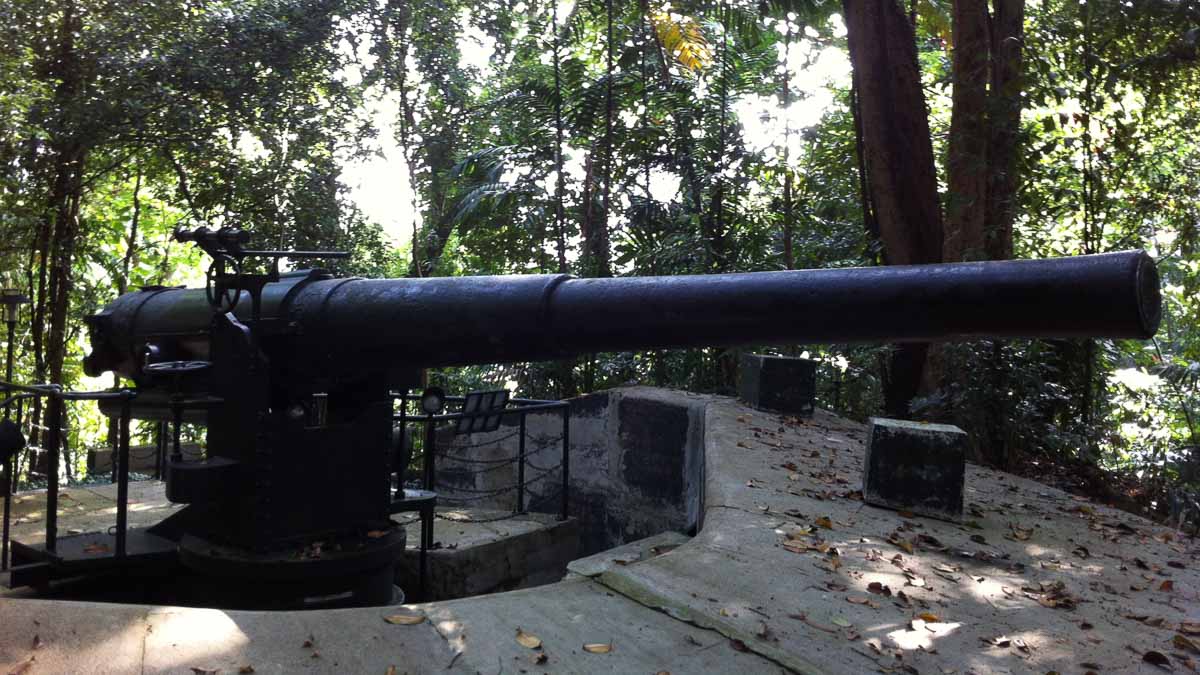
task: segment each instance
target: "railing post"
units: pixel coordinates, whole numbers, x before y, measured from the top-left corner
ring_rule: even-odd
[[[128,507],[130,432],[131,406],[130,394],[126,391],[126,396],[122,399],[121,412],[119,423],[117,457],[119,462],[118,475],[116,542],[116,557],[124,557],[126,553]]]
[[[48,422],[46,431],[48,459],[47,484],[47,502],[45,520],[45,550],[53,555],[56,551],[58,492],[62,422],[62,410],[64,402],[56,391],[48,395]]]
[[[15,456],[6,459],[4,465],[5,480],[2,533],[0,540],[0,570],[7,570],[9,566],[8,559],[8,553],[10,534],[11,503],[15,480]],[[6,382],[12,382],[13,378],[15,321],[10,319],[7,323],[6,362]],[[8,417],[12,404],[6,404],[4,410],[4,416]],[[12,392],[5,387],[3,394],[7,399]],[[18,411],[18,429],[20,423]]]
[[[165,467],[167,443],[167,421],[157,421],[155,424],[155,439],[156,455],[155,468],[156,480],[163,480],[163,476]]]
[[[562,444],[562,457],[561,461],[562,473],[562,484],[561,488],[562,496],[562,509],[560,519],[565,521],[568,517],[569,491],[569,436],[570,406],[568,402],[563,409]]]
[[[425,438],[423,452],[424,456],[423,460],[425,477],[424,483],[425,483],[424,489],[431,491],[435,489],[434,445],[435,437],[435,429],[434,416],[430,413],[426,418]]]
[[[399,422],[400,420],[399,437],[400,451],[393,456],[403,457],[407,456],[411,464],[411,455],[407,453],[406,445],[407,441],[406,435],[407,429],[407,398],[408,390],[406,389],[399,392],[400,409]],[[397,490],[396,494],[398,498],[403,498],[404,482],[404,478],[407,472],[408,466],[394,467],[397,478]]]
[[[517,503],[515,513],[525,513],[525,474],[526,452],[526,420],[527,416],[525,412],[519,412],[518,451]]]

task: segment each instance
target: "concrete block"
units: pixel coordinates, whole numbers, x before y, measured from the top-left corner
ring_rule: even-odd
[[[924,423],[873,417],[870,422],[863,475],[863,498],[866,503],[946,520],[959,521],[962,513],[967,434],[956,426]]]
[[[744,354],[741,360],[739,378],[739,398],[754,408],[798,415],[811,416],[815,406],[816,361],[808,359],[752,354]]]

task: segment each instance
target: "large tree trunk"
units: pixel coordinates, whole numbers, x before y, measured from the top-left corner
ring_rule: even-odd
[[[895,0],[844,0],[850,56],[855,73],[859,117],[861,121],[864,163],[874,216],[883,246],[883,259],[886,264],[928,264],[942,261],[943,231],[932,146],[912,24]],[[910,401],[919,392],[928,344],[904,344],[895,348],[885,392],[885,405],[888,415],[908,417]]]
[[[948,261],[1010,258],[1012,254],[1012,226],[1017,178],[1016,163],[1019,141],[1024,0],[995,0],[995,13],[989,17],[987,0],[954,0],[953,104],[948,157],[948,194],[944,259]]]
[[[943,259],[949,262],[984,259],[985,224],[987,212],[989,179],[988,162],[989,138],[988,124],[989,38],[988,0],[955,0],[953,4],[953,39],[952,69],[953,83],[952,114],[947,163],[947,177],[949,192],[947,199]]]
[[[989,161],[989,189],[986,214],[986,237],[985,248],[989,259],[1007,259],[1013,256],[1013,229],[1018,181],[1017,160],[1020,147],[1020,120],[1022,109],[1022,97],[1024,0],[993,0],[994,12],[991,27],[992,42]]]

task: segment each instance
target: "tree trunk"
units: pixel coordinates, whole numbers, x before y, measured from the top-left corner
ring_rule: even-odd
[[[989,17],[987,0],[954,0],[953,107],[949,144],[948,171],[949,194],[947,204],[946,233],[943,254],[946,261],[990,259],[1006,259],[1012,257],[1012,226],[1017,178],[1020,115],[1022,110],[1021,83],[1024,0],[996,0],[994,14]]]
[[[942,261],[943,231],[931,138],[917,57],[913,27],[903,9],[893,0],[844,0],[851,63],[855,72],[857,104],[862,131],[863,154],[874,219],[878,225],[885,264],[928,264]],[[928,344],[904,344],[896,347],[885,389],[885,405],[888,415],[908,417],[910,402],[920,389]]]
[[[1009,259],[1013,254],[1013,229],[1018,181],[1017,160],[1020,147],[1020,120],[1022,109],[1022,93],[1024,0],[993,0],[994,12],[991,27],[992,48],[990,113],[989,176],[985,248],[988,258],[996,260]]]
[[[987,0],[955,0],[953,4],[953,39],[952,70],[953,84],[952,111],[947,164],[947,177],[949,192],[947,199],[943,259],[949,262],[984,259],[985,225],[988,203],[989,172],[988,165],[989,134],[987,117],[989,70],[989,21]]]

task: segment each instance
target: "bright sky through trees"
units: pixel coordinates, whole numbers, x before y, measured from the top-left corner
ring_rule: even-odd
[[[794,98],[785,116],[776,96],[745,96],[735,103],[733,109],[750,150],[758,151],[773,147],[781,153],[785,137],[790,129],[789,156],[793,163],[803,156],[804,130],[814,126],[835,102],[835,90],[844,90],[850,87],[851,67],[847,54],[841,48],[820,46],[804,37],[794,43],[788,55],[788,66]],[[342,158],[342,178],[350,188],[350,198],[370,221],[380,224],[393,242],[399,245],[409,242],[415,229],[421,226],[419,209],[416,205],[403,152],[396,140],[396,112],[399,106],[395,93],[383,94],[377,89],[369,98],[368,115],[378,132],[375,151],[368,159]],[[459,38],[460,66],[485,74],[491,71],[494,46],[492,39],[469,20],[463,20],[464,29]],[[679,192],[679,177],[656,170],[652,176],[651,191],[656,200],[668,201]],[[584,176],[583,159],[568,147],[565,151],[564,171],[576,182]],[[344,76],[353,83],[361,78],[361,69],[371,66],[370,43],[365,40],[358,49],[359,68],[344,71]],[[844,23],[836,14],[831,21],[835,35],[844,35]],[[420,74],[410,67],[410,76],[419,80]],[[782,23],[776,28],[782,33],[785,29]],[[343,44],[344,50],[352,50],[349,44]],[[566,6],[560,16],[570,12]]]

